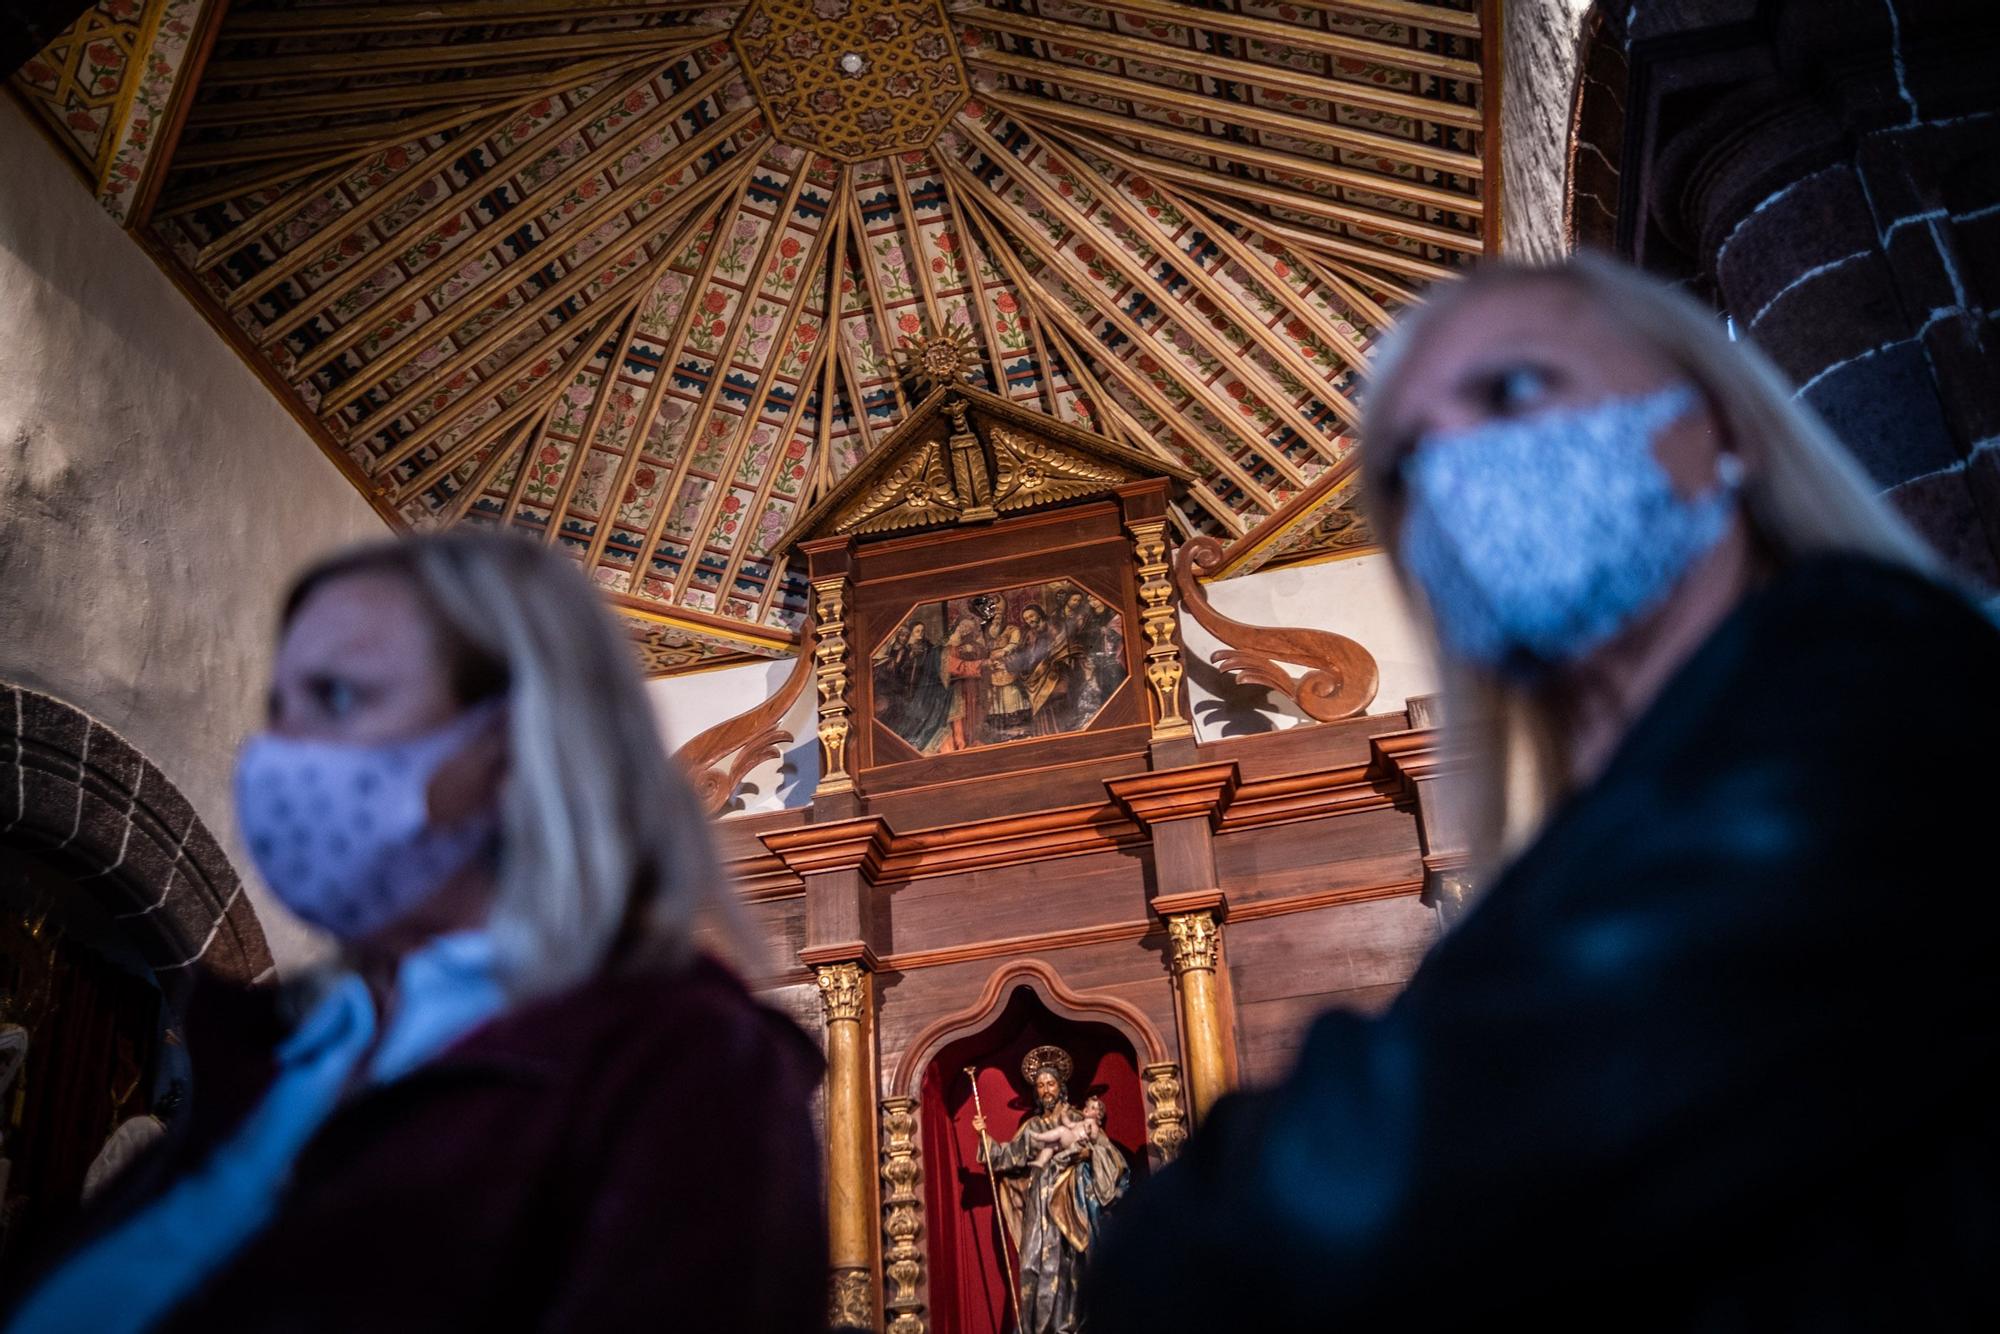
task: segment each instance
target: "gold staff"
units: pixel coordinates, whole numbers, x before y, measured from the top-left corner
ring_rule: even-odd
[[[991,1165],[992,1142],[987,1134],[978,1088],[976,1067],[966,1067],[964,1071],[971,1083],[976,1116],[982,1145],[982,1163],[986,1168],[993,1195],[995,1212],[1002,1240],[1003,1264],[1011,1271],[1005,1275],[1015,1329],[1019,1331],[1022,1327],[1018,1303],[1018,1264],[1005,1209],[1001,1199],[1001,1184]]]

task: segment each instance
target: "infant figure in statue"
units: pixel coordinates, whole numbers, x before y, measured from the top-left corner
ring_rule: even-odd
[[[1044,1146],[1032,1163],[1035,1168],[1045,1167],[1058,1158],[1066,1162],[1081,1157],[1101,1134],[1104,1115],[1104,1104],[1101,1097],[1092,1094],[1084,1103],[1081,1116],[1047,1130],[1028,1133],[1030,1142]]]

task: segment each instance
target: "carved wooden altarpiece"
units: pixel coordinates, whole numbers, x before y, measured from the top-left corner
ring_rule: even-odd
[[[1399,986],[1437,930],[1436,881],[1459,864],[1435,814],[1433,733],[1407,710],[1367,715],[1376,673],[1365,648],[1334,635],[1258,631],[1206,609],[1197,544],[1175,569],[1170,511],[1189,479],[1158,460],[962,383],[944,382],[788,535],[806,563],[814,612],[807,669],[817,693],[822,775],[811,807],[731,818],[720,826],[739,888],[790,971],[765,981],[771,999],[823,1024],[829,1063],[826,1115],[834,1323],[897,1333],[996,1334],[1007,1325],[999,1239],[970,1121],[974,1081],[994,1135],[1009,1135],[1029,1109],[1020,1054],[1053,1042],[1076,1059],[1072,1096],[1104,1095],[1107,1131],[1140,1176],[1168,1161],[1226,1087],[1279,1076],[1308,1018],[1328,1005],[1378,1006]],[[1178,619],[1183,603],[1240,638],[1217,666],[1314,706],[1292,730],[1202,742],[1190,726]],[[734,734],[764,738],[784,707],[775,701],[695,748],[706,766]],[[1289,656],[1309,670],[1296,679],[1274,661]]]

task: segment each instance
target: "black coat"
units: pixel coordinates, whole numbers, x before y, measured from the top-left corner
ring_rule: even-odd
[[[1225,1099],[1184,1155],[1116,1215],[1090,1277],[1091,1332],[1494,1329],[1494,1317],[1526,1317],[1530,1329],[1761,1331],[2000,1329],[2000,1118],[1993,765],[2000,759],[2000,635],[1960,598],[1912,575],[1849,557],[1802,563],[1744,602],[1672,680],[1591,788],[1563,806],[1539,838],[1430,954],[1395,1004],[1377,1020],[1332,1013],[1315,1023],[1291,1076],[1271,1091]]]

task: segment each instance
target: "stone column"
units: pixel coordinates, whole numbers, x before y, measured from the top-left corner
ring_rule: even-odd
[[[1178,913],[1167,919],[1172,951],[1172,965],[1177,981],[1177,1000],[1190,1103],[1195,1124],[1199,1126],[1216,1100],[1228,1089],[1224,1026],[1216,978],[1220,941],[1220,926],[1213,911]]]
[[[822,997],[826,1027],[826,1112],[830,1262],[830,1324],[877,1329],[875,1255],[877,1224],[875,1205],[875,1155],[871,1087],[872,974],[857,961],[818,966],[814,971]]]
[[[2000,353],[1992,312],[2000,305],[2000,174],[1993,171],[1992,127],[2000,106],[2000,9],[1950,0],[1773,0],[1710,5],[1643,1],[1606,7],[1601,37],[1625,42],[1624,143],[1645,150],[1616,164],[1620,245],[1645,269],[1690,283],[1728,314],[1738,337],[1756,343],[1797,387],[1797,398],[1821,415],[1892,504],[1964,575],[2000,588],[2000,380],[1990,372]],[[1592,104],[1610,99],[1586,86],[1578,129],[1593,121]]]

